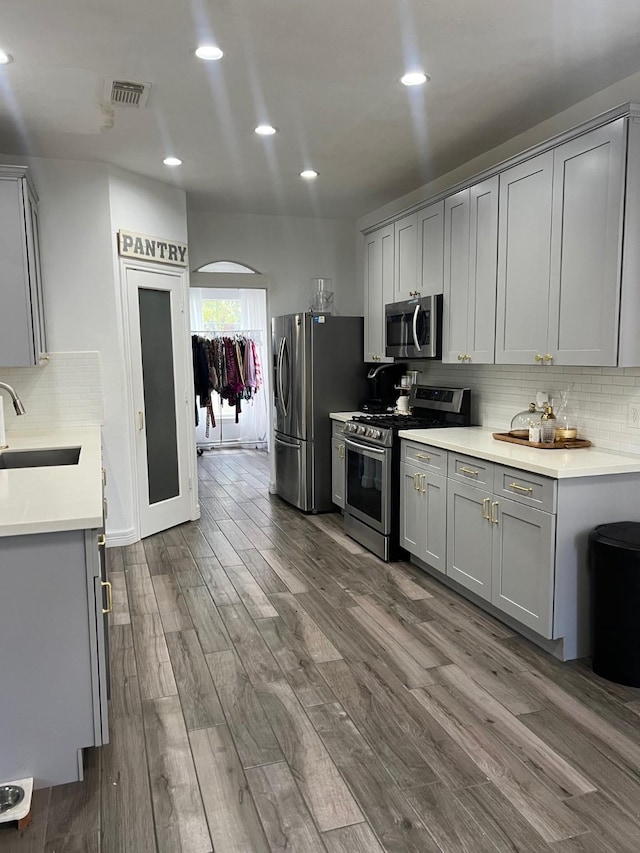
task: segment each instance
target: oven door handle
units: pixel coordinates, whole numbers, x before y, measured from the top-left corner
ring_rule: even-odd
[[[418,304],[415,308],[413,316],[412,328],[414,344],[418,352],[421,352],[421,346],[419,343],[417,333],[417,324],[418,314],[420,310],[420,305]]]
[[[345,438],[345,444],[356,449],[365,451],[380,455],[385,455],[388,449],[381,449],[366,445],[356,442],[349,438]]]

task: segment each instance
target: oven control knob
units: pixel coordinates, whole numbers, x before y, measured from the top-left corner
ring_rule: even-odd
[[[358,426],[357,429],[357,434],[361,435],[365,435],[366,433],[366,427],[362,426]]]
[[[376,437],[375,436],[375,430],[372,428],[367,428],[366,432],[366,436],[370,438]]]
[[[378,428],[378,430],[374,430],[373,433],[375,433],[371,436],[378,439],[381,437],[381,432]]]

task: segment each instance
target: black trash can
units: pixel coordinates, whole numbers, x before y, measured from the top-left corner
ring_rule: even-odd
[[[597,526],[589,535],[589,552],[592,581],[593,649],[593,669],[595,673],[613,682],[634,687],[640,687],[640,522],[619,522]]]

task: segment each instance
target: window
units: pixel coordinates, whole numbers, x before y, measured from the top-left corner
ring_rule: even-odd
[[[227,331],[231,332],[241,329],[242,316],[241,298],[219,298],[211,299],[203,298],[202,305],[203,331]]]

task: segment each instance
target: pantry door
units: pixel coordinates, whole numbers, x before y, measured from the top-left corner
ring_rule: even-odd
[[[191,367],[190,342],[185,319],[183,294],[186,287],[186,273],[181,270],[154,270],[126,265],[124,271],[129,319],[133,411],[138,500],[139,534],[143,538],[189,520],[192,516],[192,485],[190,460],[193,435],[193,414],[188,382]]]

